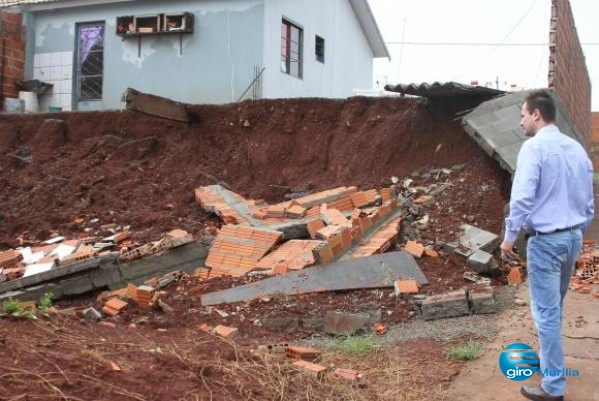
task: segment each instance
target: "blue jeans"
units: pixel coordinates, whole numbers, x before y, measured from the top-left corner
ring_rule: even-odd
[[[530,237],[527,246],[527,266],[532,316],[538,332],[540,349],[539,354],[541,370],[562,371],[565,367],[564,354],[562,340],[562,312],[564,299],[568,289],[571,275],[582,246],[582,233],[580,229],[576,229],[555,233]],[[565,395],[566,377],[562,374],[553,376],[548,375],[543,377],[541,381],[541,386],[543,390],[552,395]]]

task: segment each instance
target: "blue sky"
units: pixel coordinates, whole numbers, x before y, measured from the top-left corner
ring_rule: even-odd
[[[386,84],[458,81],[466,84],[477,80],[479,85],[498,87],[503,90],[547,87],[549,25],[551,0],[381,0],[368,0],[392,57],[391,61],[376,58],[374,65],[375,84],[381,88]],[[599,29],[596,24],[599,17],[599,0],[570,0],[578,33],[593,86],[592,101],[592,111],[599,111]]]

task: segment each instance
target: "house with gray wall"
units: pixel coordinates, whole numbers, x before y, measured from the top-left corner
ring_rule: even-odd
[[[228,103],[250,98],[320,97],[341,98],[349,96],[354,89],[369,89],[372,85],[373,58],[390,57],[367,0],[13,0],[0,0],[1,11],[21,13],[26,36],[24,76],[26,80],[37,80],[53,85],[39,96],[40,112],[57,107],[65,111],[117,109],[122,108],[121,94],[129,88],[187,103]]]

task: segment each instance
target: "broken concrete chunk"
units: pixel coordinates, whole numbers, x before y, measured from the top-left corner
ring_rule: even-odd
[[[494,313],[499,310],[499,305],[495,298],[494,288],[490,286],[484,286],[469,291],[468,294],[469,299],[472,306],[472,312],[476,314],[485,314]]]
[[[422,303],[422,315],[425,320],[429,320],[461,316],[470,314],[470,311],[466,291],[462,289],[427,297]]]
[[[466,224],[463,224],[459,227],[463,230],[463,232],[459,239],[459,242],[453,242],[444,244],[443,248],[446,250],[468,258],[479,249],[490,253],[494,251],[498,245],[499,237],[494,234]]]
[[[467,262],[469,266],[479,274],[488,274],[497,268],[497,262],[490,253],[480,250],[478,250],[469,257]]]
[[[95,308],[91,307],[90,307],[82,311],[84,319],[90,321],[99,321],[102,317],[101,313],[96,310]]]

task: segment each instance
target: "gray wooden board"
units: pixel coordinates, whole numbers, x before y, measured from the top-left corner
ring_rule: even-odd
[[[364,257],[312,267],[237,287],[202,295],[201,299],[202,305],[213,305],[245,301],[273,294],[285,294],[289,295],[318,292],[371,288],[393,287],[395,280],[399,278],[412,278],[421,286],[429,283],[411,255],[402,251],[398,251]]]

